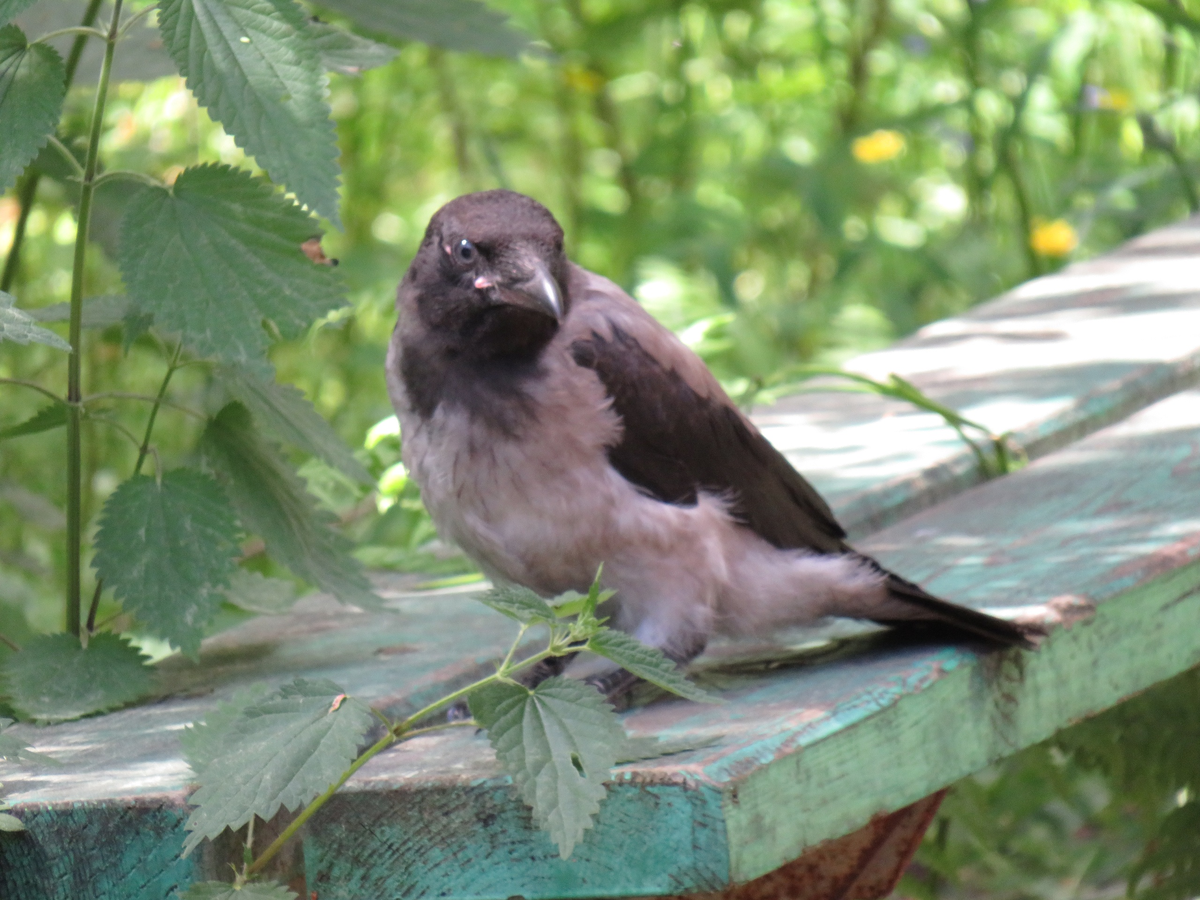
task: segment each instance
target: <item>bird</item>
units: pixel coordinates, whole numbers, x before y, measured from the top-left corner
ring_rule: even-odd
[[[991,645],[1033,648],[1037,629],[938,598],[853,548],[827,503],[732,401],[698,356],[615,283],[568,261],[562,228],[545,205],[508,189],[460,195],[437,210],[397,290],[397,321],[385,360],[388,390],[400,425],[403,458],[441,537],[459,546],[494,583],[524,586],[545,597],[588,589],[598,571],[613,596],[612,624],[684,666],[703,651],[712,635],[757,636],[839,615],[896,626],[930,621]],[[612,696],[629,690],[636,679],[618,669],[594,683]],[[562,672],[562,661],[542,666],[536,679]]]

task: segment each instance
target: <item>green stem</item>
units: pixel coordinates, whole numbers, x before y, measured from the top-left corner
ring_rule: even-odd
[[[84,170],[78,161],[62,141],[58,139],[56,135],[50,135],[48,144],[56,149],[62,158],[72,170],[76,178],[83,178]]]
[[[67,631],[78,637],[81,624],[82,496],[81,469],[81,413],[82,306],[87,243],[98,156],[98,147],[102,128],[109,81],[123,0],[115,0],[95,99],[77,218],[77,231],[74,251],[69,334],[72,350],[68,360],[67,427],[67,580],[65,603],[65,618]]]
[[[61,36],[68,35],[75,35],[80,38],[95,37],[99,38],[103,40],[107,40],[108,36],[105,32],[95,28],[83,26],[72,26],[65,28],[59,29],[45,34],[38,37],[35,43],[40,43],[47,42]]]
[[[40,179],[40,173],[32,170],[21,180],[18,192],[18,200],[20,211],[14,231],[13,239],[0,280],[0,290],[8,291],[15,279],[18,268],[20,253],[28,219]],[[65,87],[69,90],[73,80],[88,37],[82,34],[76,36],[68,55],[65,67]],[[87,27],[93,24],[98,14],[102,0],[90,0],[81,22],[81,27]]]
[[[245,871],[246,878],[260,871],[296,833],[341,787],[356,772],[372,758],[395,742],[450,726],[450,723],[411,730],[412,724],[484,686],[506,680],[508,675],[532,665],[550,656],[559,655],[548,649],[532,656],[510,667],[507,665],[517,644],[528,628],[523,627],[504,662],[497,672],[456,691],[432,703],[391,727],[387,733],[355,760],[339,779],[305,807],[299,814]]]
[[[163,404],[166,391],[172,376],[177,367],[182,345],[181,341],[176,347],[150,412],[143,440],[142,440],[134,470],[135,475],[140,474],[141,469],[149,450],[152,433],[158,412]]]
[[[17,386],[25,387],[39,392],[53,400],[62,403],[66,402],[64,398],[36,383],[24,380],[4,377],[0,377],[0,384],[7,384]]]
[[[164,187],[164,183],[160,180],[144,173],[127,170],[110,170],[96,178],[93,187],[97,188],[108,181],[120,180],[133,181],[155,187]]]

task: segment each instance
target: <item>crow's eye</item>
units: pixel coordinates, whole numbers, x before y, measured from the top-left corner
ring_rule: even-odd
[[[475,260],[477,253],[475,246],[468,239],[462,239],[456,247],[454,252],[457,260],[463,263],[469,263]]]

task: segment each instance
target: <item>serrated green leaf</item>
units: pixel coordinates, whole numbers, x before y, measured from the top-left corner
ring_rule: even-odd
[[[530,36],[510,25],[505,15],[474,0],[322,0],[320,5],[349,17],[366,30],[408,40],[414,40],[452,50],[513,57],[530,48]]]
[[[24,717],[42,721],[62,721],[116,708],[132,702],[147,694],[151,687],[150,670],[143,664],[146,657],[124,640],[113,634],[103,633],[90,637],[87,649],[81,647],[79,639],[69,634],[41,635],[25,643],[21,651],[8,656],[3,662],[3,675],[13,707]]]
[[[237,524],[226,494],[213,478],[195,470],[177,469],[166,473],[160,481],[145,475],[135,475],[114,490],[104,505],[95,542],[94,569],[124,607],[152,632],[193,656],[198,652],[203,631],[219,607],[239,553]]]
[[[38,0],[0,0],[0,25],[6,25],[19,15],[26,9],[33,5]]]
[[[48,45],[39,43],[30,45],[19,27],[10,24],[0,27],[0,135],[4,136],[0,143],[0,194],[10,188],[55,130],[60,117],[65,90],[65,69],[60,55]]]
[[[269,615],[277,615],[287,612],[295,603],[297,599],[296,589],[292,582],[282,579],[267,577],[255,572],[240,568],[234,571],[230,579],[230,584],[224,593],[227,601],[247,611]]]
[[[296,205],[272,192],[268,183],[225,165],[204,165],[181,172],[172,189],[145,187],[128,202],[122,222],[120,268],[130,295],[140,311],[151,314],[159,327],[179,333],[198,354],[262,367],[268,340],[261,321],[270,318],[285,337],[298,337],[315,319],[343,305],[343,286],[334,268],[311,263],[299,247],[315,230],[315,222]]]
[[[592,823],[606,792],[604,784],[627,738],[612,708],[594,688],[569,678],[551,677],[532,690],[516,684],[498,683],[470,695],[469,702],[473,716],[488,732],[489,739],[503,768],[510,774],[523,801],[531,807],[536,824],[548,831],[562,858],[566,860]]]
[[[286,887],[274,882],[251,882],[238,887],[228,883],[212,881],[192,885],[183,894],[180,900],[296,900],[297,895]]]
[[[10,833],[24,831],[25,827],[21,821],[14,816],[6,813],[0,813],[0,832],[8,832]]]
[[[229,403],[210,423],[202,439],[202,451],[206,460],[226,481],[232,501],[245,528],[263,538],[269,555],[290,568],[294,574],[323,588],[345,602],[368,608],[377,608],[382,602],[372,591],[359,563],[349,553],[349,542],[329,527],[330,516],[318,511],[296,473],[285,462],[276,449],[255,432],[250,414],[241,403]]]
[[[299,389],[261,376],[255,371],[239,364],[217,367],[216,373],[234,398],[242,402],[262,426],[275,437],[321,459],[361,484],[374,485],[374,480],[328,423],[316,410]]]
[[[267,697],[272,691],[270,684],[260,682],[238,689],[230,700],[219,703],[205,718],[186,727],[179,735],[185,761],[197,775],[202,774],[212,760],[223,751],[228,734],[247,708]]]
[[[555,621],[555,612],[546,601],[530,589],[515,585],[507,585],[494,588],[478,596],[478,600],[493,609],[510,618],[525,624]]]
[[[84,299],[82,310],[82,327],[87,328],[106,328],[122,321],[130,306],[129,298],[124,295],[101,295]],[[27,311],[30,316],[40,322],[67,322],[70,316],[70,302],[63,302]]]
[[[15,297],[0,290],[0,342],[7,340],[22,344],[33,342],[41,343],[70,353],[70,344],[51,331],[36,324],[30,314],[15,307]],[[0,96],[4,86],[0,83]]]
[[[26,763],[42,765],[59,765],[60,763],[52,757],[29,749],[28,743],[22,740],[15,735],[5,732],[13,723],[12,719],[0,718],[0,759],[6,759],[12,762]]]
[[[349,75],[356,75],[366,70],[387,64],[399,54],[397,49],[365,38],[324,22],[314,20],[309,23],[308,29],[311,40],[320,56],[323,69]]]
[[[67,408],[65,404],[56,402],[44,407],[31,417],[23,422],[0,430],[0,441],[12,438],[44,432],[65,425],[67,416]]]
[[[712,703],[721,702],[719,698],[705,691],[684,677],[675,664],[660,651],[644,644],[626,633],[608,628],[603,628],[589,639],[586,649],[611,660],[634,675],[682,697],[697,702]]]
[[[236,829],[256,816],[269,821],[282,807],[294,812],[337,781],[357,756],[357,743],[376,720],[367,705],[349,697],[333,682],[298,680],[245,709],[226,734],[221,751],[207,763],[200,778],[201,786],[188,801],[196,807],[185,826],[191,833],[184,842],[185,857],[205,838],[213,838],[228,827]]]
[[[304,12],[291,0],[163,0],[159,9],[159,25],[166,47],[196,98],[248,154],[252,155],[275,183],[284,186],[312,210],[339,224],[338,199],[339,171],[335,129],[326,100],[328,83],[317,48],[312,45]]]

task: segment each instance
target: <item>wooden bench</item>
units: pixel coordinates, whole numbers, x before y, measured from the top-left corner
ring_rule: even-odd
[[[726,893],[730,896],[874,898],[889,892],[937,807],[940,791],[956,780],[1200,661],[1200,390],[1194,390],[1200,356],[1200,219],[1147,235],[1114,253],[1038,281],[849,366],[880,378],[896,371],[939,400],[999,431],[1011,431],[1035,460],[1023,471],[981,484],[971,453],[937,417],[876,396],[804,393],[759,414],[765,431],[824,492],[865,551],[942,596],[990,609],[1053,605],[1066,615],[1038,652],[981,653],[971,647],[915,642],[887,631],[809,632],[769,645],[719,644],[692,666],[694,676],[729,701],[716,707],[660,698],[623,715],[632,734],[714,742],[702,749],[618,767],[594,828],[564,862],[501,775],[485,738],[462,729],[418,738],[372,760],[311,822],[289,863],[320,900],[405,897],[548,898]],[[45,728],[17,727],[19,736],[65,763],[57,769],[0,763],[0,778],[28,832],[0,837],[0,898],[164,899],[176,888],[227,872],[220,845],[181,860],[189,774],[179,752],[178,732],[247,682],[322,676],[393,714],[402,714],[488,671],[515,630],[460,589],[414,593],[411,579],[381,575],[378,584],[391,612],[364,614],[313,595],[286,618],[259,618],[205,642],[200,665],[170,659],[160,666],[169,698],[103,717]]]

